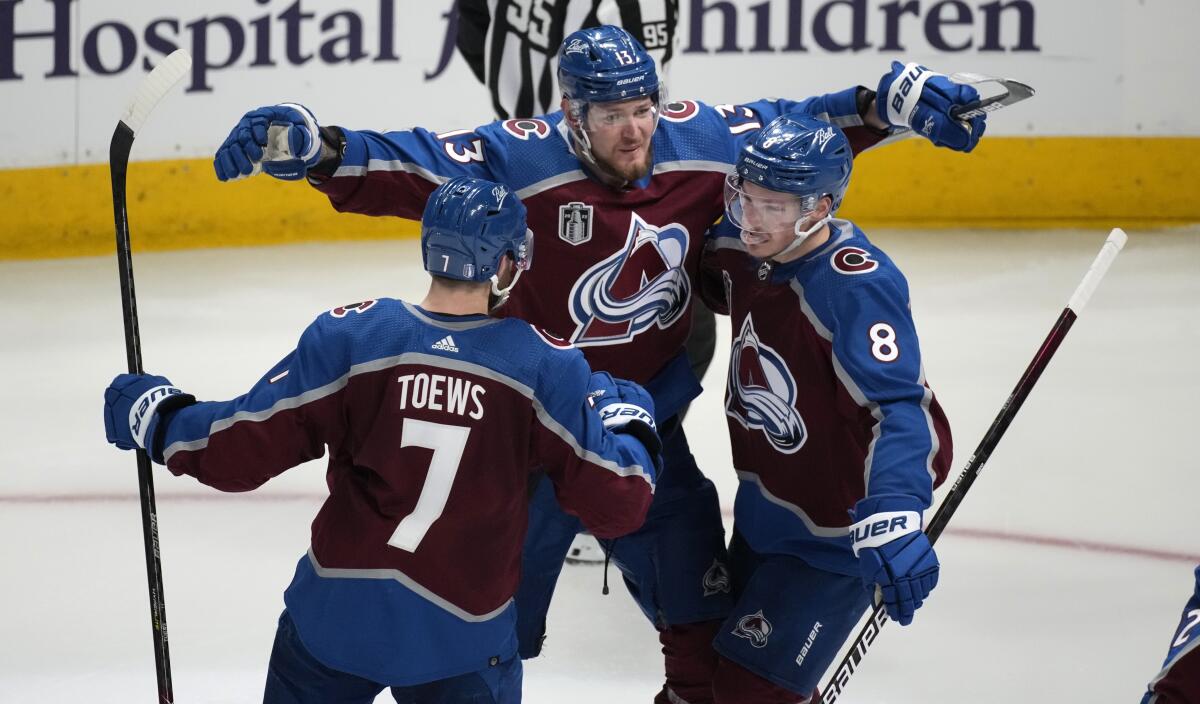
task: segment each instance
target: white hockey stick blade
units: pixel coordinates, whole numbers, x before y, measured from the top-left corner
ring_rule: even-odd
[[[173,52],[159,63],[141,83],[133,100],[120,120],[136,135],[151,112],[164,95],[190,71],[193,60],[187,51],[180,49]]]
[[[1114,228],[1110,233],[1105,243],[1096,257],[1087,273],[1069,300],[1067,307],[1078,315],[1085,306],[1117,256],[1127,241],[1127,235],[1119,228]]]
[[[957,73],[951,75],[950,79],[955,82],[972,86],[981,93],[980,99],[977,104],[952,108],[951,115],[957,119],[965,121],[1003,108],[1025,100],[1035,95],[1036,91],[1028,85],[1011,79],[998,78],[975,73]]]

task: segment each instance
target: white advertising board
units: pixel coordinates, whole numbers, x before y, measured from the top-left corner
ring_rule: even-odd
[[[182,91],[164,102],[139,140],[136,159],[197,158],[210,155],[242,113],[260,105],[293,100],[307,104],[323,122],[363,129],[396,129],[420,124],[440,131],[473,126],[492,119],[486,93],[453,47],[452,0],[208,0],[201,4],[173,0],[0,0],[0,169],[104,162],[112,127],[142,75],[157,60],[179,46],[192,52],[196,64]],[[860,83],[872,87],[893,58],[919,61],[937,70],[990,73],[1029,82],[1040,92],[1035,100],[991,122],[989,134],[1041,136],[1199,136],[1200,119],[1195,90],[1183,80],[1200,61],[1200,49],[1189,35],[1200,22],[1200,4],[1193,0],[776,0],[682,0],[676,54],[669,73],[670,95],[726,104],[770,96],[802,97]]]

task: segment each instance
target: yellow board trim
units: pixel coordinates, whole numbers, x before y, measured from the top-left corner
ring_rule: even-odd
[[[962,227],[1019,229],[1136,227],[1142,229],[1200,223],[1200,138],[1053,137],[1035,138],[984,138],[977,149],[968,155],[935,148],[915,138],[866,152],[857,159],[843,215],[864,224],[890,227],[941,228]]]
[[[989,137],[968,156],[936,148],[915,138],[872,150],[858,157],[842,215],[866,227],[921,228],[1006,228],[1010,229],[1160,227],[1200,222],[1200,138]],[[128,210],[134,250],[143,251],[278,244],[312,241],[365,240],[416,237],[420,231],[416,222],[397,218],[378,218],[336,213],[322,194],[302,183],[289,183],[262,176],[230,184],[217,182],[208,159],[131,163],[128,178]],[[0,260],[101,255],[115,251],[111,191],[106,164],[0,171]]]

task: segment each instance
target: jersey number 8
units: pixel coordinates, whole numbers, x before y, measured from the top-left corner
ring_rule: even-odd
[[[872,343],[871,352],[876,359],[882,362],[894,362],[899,356],[899,350],[894,329],[889,324],[882,322],[877,322],[870,328],[869,337]]]

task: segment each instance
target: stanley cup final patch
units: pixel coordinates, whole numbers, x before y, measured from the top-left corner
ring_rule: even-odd
[[[564,205],[559,206],[559,218],[558,233],[560,238],[572,245],[578,245],[588,241],[592,238],[593,206],[578,202],[570,202]]]

